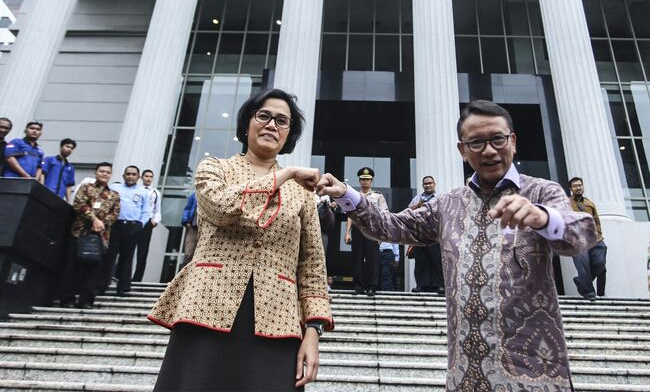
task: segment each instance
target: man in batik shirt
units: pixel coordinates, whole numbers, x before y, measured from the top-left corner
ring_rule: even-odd
[[[60,301],[62,307],[77,307],[87,309],[92,308],[103,262],[84,262],[77,259],[77,248],[80,235],[95,233],[100,234],[105,248],[107,248],[113,223],[117,220],[120,210],[120,197],[118,193],[109,189],[108,184],[112,174],[112,164],[104,162],[96,166],[94,183],[86,183],[80,186],[74,197],[73,207],[75,215],[71,230],[68,253],[60,288]],[[75,303],[75,293],[79,293],[79,300]]]
[[[459,141],[457,147],[463,158],[475,171],[469,185],[437,197],[415,210],[409,209],[396,213],[381,211],[370,204],[355,191],[329,174],[323,175],[318,186],[319,193],[331,195],[367,237],[421,246],[439,242],[442,250],[448,317],[448,349],[447,390],[468,392],[499,391],[572,391],[566,345],[551,261],[552,254],[577,255],[597,242],[594,221],[587,213],[573,212],[566,195],[557,183],[519,174],[512,163],[516,148],[516,138],[509,113],[501,107],[489,101],[473,101],[462,111],[457,127]]]

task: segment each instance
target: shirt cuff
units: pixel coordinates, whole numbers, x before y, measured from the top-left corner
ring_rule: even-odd
[[[334,198],[334,200],[340,207],[344,212],[354,211],[360,202],[361,198],[360,193],[350,186],[348,184],[345,194],[339,198]]]
[[[565,227],[565,223],[560,213],[555,209],[551,207],[536,204],[536,206],[548,213],[548,220],[547,225],[543,228],[535,231],[543,237],[549,240],[560,240],[564,237]]]

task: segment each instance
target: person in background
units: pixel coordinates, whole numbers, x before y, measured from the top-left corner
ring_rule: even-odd
[[[99,233],[105,246],[108,247],[112,225],[117,219],[120,212],[120,196],[109,188],[108,183],[112,174],[112,165],[106,161],[97,165],[95,171],[95,182],[82,184],[76,193],[73,204],[74,218],[71,228],[71,238],[69,242],[67,256],[59,291],[60,306],[67,308],[76,306],[83,309],[92,309],[96,293],[95,292],[102,268],[102,262],[94,262],[80,261],[77,257],[77,249],[80,236],[92,233]],[[75,296],[78,292],[79,298],[75,303]]]
[[[319,177],[318,169],[298,167],[278,167],[277,154],[291,153],[302,132],[304,119],[292,96],[280,89],[257,92],[240,107],[237,119],[237,136],[246,152],[226,159],[206,158],[197,166],[195,180],[200,234],[193,260],[178,273],[147,316],[150,320],[171,330],[171,335],[154,391],[276,391],[303,390],[304,385],[316,379],[319,360],[318,343],[323,330],[334,328],[327,289],[325,260],[313,191]]]
[[[352,258],[354,265],[354,271],[355,293],[360,294],[365,292],[368,296],[374,296],[379,282],[379,245],[377,241],[366,237],[362,233],[354,224],[352,220],[348,218],[346,224],[345,242],[351,245]],[[374,170],[368,167],[363,167],[356,173],[359,179],[360,191],[363,196],[371,203],[378,206],[381,210],[389,210],[384,195],[371,189],[375,173]]]
[[[462,158],[475,170],[470,184],[434,198],[417,209],[406,209],[398,214],[382,210],[370,203],[355,190],[328,174],[323,175],[317,187],[318,194],[329,194],[366,235],[379,240],[424,246],[437,242],[441,244],[446,287],[448,358],[446,390],[451,392],[472,391],[544,391],[567,392],[573,391],[565,338],[551,260],[553,254],[576,255],[593,246],[597,239],[594,221],[589,214],[572,211],[568,198],[559,184],[543,179],[519,174],[513,162],[517,139],[510,114],[502,107],[490,101],[478,100],[469,103],[461,112],[457,125],[458,140],[457,147]]]
[[[105,292],[110,284],[116,260],[117,258],[117,267],[115,274],[118,280],[117,287],[117,294],[124,297],[131,289],[132,266],[135,249],[141,237],[144,225],[151,219],[151,212],[149,200],[149,192],[143,187],[138,185],[140,174],[139,168],[133,165],[125,167],[123,175],[124,183],[114,183],[110,185],[111,190],[115,191],[120,195],[121,207],[118,219],[113,226],[113,230],[110,240],[99,289],[101,293]]]
[[[584,186],[582,178],[578,177],[574,177],[569,182],[571,194],[571,206],[574,211],[586,212],[592,216],[596,225],[597,237],[597,243],[586,251],[572,258],[579,276],[572,278],[580,295],[589,300],[594,301],[597,295],[601,297],[605,295],[606,274],[606,261],[607,249],[602,232],[601,224],[596,206],[592,201],[584,196]],[[596,280],[596,290],[594,290],[593,281]]]
[[[5,139],[11,130],[13,126],[12,121],[5,117],[0,117],[0,176],[2,176],[4,170],[5,158],[5,150],[7,143]]]
[[[74,167],[68,160],[68,158],[76,147],[76,142],[68,137],[60,141],[60,150],[58,155],[54,156],[45,157],[41,164],[42,172],[40,181],[48,188],[64,200],[69,201],[72,189],[75,184],[75,171]]]
[[[379,291],[395,291],[395,272],[398,266],[400,257],[399,248],[398,244],[387,242],[381,242],[379,245],[379,249],[380,253],[379,258],[380,275],[379,280]]]
[[[414,292],[437,292],[444,295],[444,281],[442,269],[441,251],[439,243],[435,243],[425,247],[413,247],[413,255],[415,259],[414,275],[416,282],[416,287],[411,290]],[[436,185],[434,178],[431,176],[426,176],[422,179],[423,193],[415,196],[409,204],[408,208],[416,209],[437,196],[435,191]]]
[[[181,223],[185,228],[184,251],[183,249],[184,254],[183,263],[181,269],[192,261],[198,239],[198,223],[197,204],[195,192],[191,192],[188,197],[186,205],[184,209]]]
[[[161,197],[160,193],[153,184],[154,175],[152,170],[147,169],[142,172],[142,182],[144,187],[148,193],[149,210],[151,211],[151,218],[144,226],[140,240],[137,246],[137,259],[135,271],[132,278],[132,282],[141,282],[144,274],[151,240],[152,230],[161,222]]]
[[[33,121],[26,124],[25,132],[25,137],[21,139],[17,138],[6,144],[5,151],[5,163],[3,177],[22,178],[29,178],[40,179],[41,173],[41,164],[44,157],[44,154],[37,142],[42,135],[43,127],[42,123]]]

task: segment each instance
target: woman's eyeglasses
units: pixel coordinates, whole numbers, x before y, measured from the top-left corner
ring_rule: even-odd
[[[256,121],[263,124],[267,124],[272,120],[274,120],[277,127],[281,129],[286,129],[290,128],[291,123],[291,119],[289,117],[282,115],[274,116],[269,112],[265,110],[258,110],[254,112],[254,117]]]

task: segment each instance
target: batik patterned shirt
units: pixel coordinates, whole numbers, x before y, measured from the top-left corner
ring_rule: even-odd
[[[586,250],[596,242],[596,233],[593,220],[587,213],[574,212],[569,205],[569,199],[557,183],[518,174],[516,182],[507,181],[490,195],[483,195],[470,187],[459,188],[433,199],[416,210],[407,209],[398,213],[380,211],[361,198],[357,208],[348,214],[367,237],[382,241],[389,241],[422,246],[437,242],[441,244],[448,315],[448,349],[447,390],[468,392],[507,391],[572,391],[567,351],[551,259],[553,254],[574,255]],[[518,193],[534,203],[556,211],[564,225],[564,232],[558,240],[549,240],[533,229],[501,229],[499,222],[486,215],[502,196]]]
[[[104,223],[104,230],[101,234],[104,244],[107,248],[109,240],[111,228],[112,224],[116,221],[120,211],[120,197],[118,193],[109,189],[108,185],[102,185],[95,181],[94,183],[86,183],[81,185],[75,195],[73,206],[75,215],[71,230],[72,236],[77,238],[81,235],[91,234],[91,230],[95,217]]]

